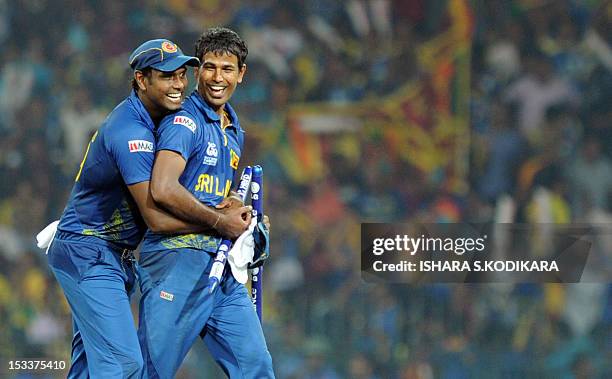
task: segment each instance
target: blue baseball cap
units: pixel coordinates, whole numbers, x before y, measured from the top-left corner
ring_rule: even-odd
[[[195,57],[184,55],[180,48],[174,43],[166,39],[156,39],[145,42],[133,51],[129,58],[129,64],[133,70],[141,70],[150,67],[159,71],[168,72],[172,72],[185,65],[195,66],[199,66],[199,59]]]

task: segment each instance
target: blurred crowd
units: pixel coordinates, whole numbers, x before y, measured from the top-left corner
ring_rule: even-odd
[[[68,306],[33,238],[40,229],[60,216],[88,139],[112,108],[130,92],[127,56],[136,45],[150,38],[169,37],[190,54],[197,36],[208,26],[226,25],[238,31],[249,43],[248,72],[232,101],[248,134],[242,164],[261,163],[266,171],[266,204],[272,223],[272,257],[265,272],[265,330],[278,378],[428,379],[433,378],[612,378],[612,289],[609,272],[598,284],[378,285],[364,283],[360,277],[360,222],[455,222],[588,223],[610,226],[612,218],[612,79],[611,2],[604,0],[471,0],[455,0],[239,1],[138,0],[105,2],[102,8],[97,1],[0,0],[0,42],[3,47],[0,73],[0,358],[30,357],[69,359],[71,328]],[[423,81],[427,73],[418,65],[417,48],[441,34],[459,3],[469,4],[471,24],[471,65],[469,75],[469,147],[461,158],[465,161],[464,186],[448,187],[448,170],[425,170],[400,156],[385,133],[401,126],[382,122],[315,136],[323,168],[305,179],[296,177],[280,152],[297,147],[287,135],[290,109],[307,104],[325,110],[330,105],[372,104],[383,110],[391,94],[409,83]],[[189,355],[180,376],[186,378],[219,373],[200,346]],[[595,243],[609,261],[612,248],[606,240]]]

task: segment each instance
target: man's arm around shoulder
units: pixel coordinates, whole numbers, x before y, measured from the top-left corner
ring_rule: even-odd
[[[180,184],[179,179],[185,168],[186,162],[184,158],[176,152],[168,150],[161,150],[157,152],[151,180],[151,194],[154,201],[184,221],[200,225],[208,225],[217,231],[221,236],[232,239],[236,238],[247,229],[251,218],[251,206],[245,206],[233,207],[216,210],[203,204],[185,188]]]

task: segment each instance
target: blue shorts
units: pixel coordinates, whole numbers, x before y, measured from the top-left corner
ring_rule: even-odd
[[[230,378],[274,378],[271,359],[260,323],[244,285],[237,282],[231,274],[226,274],[214,294],[210,295],[207,288],[208,277],[213,260],[210,254],[196,249],[182,248],[170,250],[140,253],[140,275],[142,296],[140,304],[140,321],[138,333],[143,352],[146,378],[173,378],[197,336],[201,337],[215,360]]]
[[[122,259],[121,253],[107,243],[95,237],[58,232],[48,252],[49,265],[63,290],[72,311],[74,332],[72,344],[71,367],[67,378],[109,377],[116,378],[140,378],[143,366],[142,356],[131,311],[129,297],[135,282],[135,274],[132,260]]]

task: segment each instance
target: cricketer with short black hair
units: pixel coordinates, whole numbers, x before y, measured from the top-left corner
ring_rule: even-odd
[[[218,235],[207,233],[168,236],[150,231],[145,235],[139,262],[142,270],[139,336],[145,360],[145,378],[173,378],[190,348],[199,335],[215,360],[230,378],[274,378],[272,363],[261,325],[245,287],[226,270],[218,289],[211,295],[207,288],[209,274],[221,239]],[[157,150],[151,185],[152,195],[156,202],[178,214],[180,210],[175,207],[177,194],[187,190],[207,206],[218,206],[228,194],[243,150],[244,134],[237,115],[228,102],[246,72],[247,45],[235,32],[225,28],[213,28],[206,31],[196,43],[196,54],[202,63],[195,71],[197,89],[184,101],[182,110],[163,119],[157,132]],[[229,212],[243,204],[224,204],[223,212]],[[251,214],[244,221],[250,223]]]
[[[198,66],[199,59],[183,54],[176,44],[166,39],[155,39],[144,43],[131,54],[128,62],[133,70],[133,89],[130,95],[113,110],[92,138],[76,176],[74,187],[48,250],[49,265],[65,294],[72,312],[74,330],[69,378],[140,378],[142,374],[143,360],[130,305],[130,295],[134,286],[136,268],[132,252],[139,244],[147,227],[160,233],[198,232],[211,229],[212,224],[221,217],[221,213],[200,203],[190,195],[187,199],[179,199],[179,206],[192,200],[198,207],[190,208],[190,218],[178,219],[155,205],[150,195],[149,186],[155,151],[154,131],[161,118],[168,113],[180,109],[187,83],[186,66]],[[235,214],[235,224],[239,226],[223,235],[230,237],[244,231],[241,214]]]

